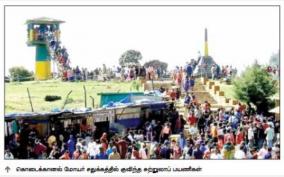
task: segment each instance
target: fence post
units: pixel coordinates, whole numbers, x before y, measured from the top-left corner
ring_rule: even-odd
[[[92,100],[92,107],[95,108],[94,99],[91,95],[90,97]]]
[[[62,110],[63,110],[67,102],[67,100],[69,96],[72,92],[72,90],[67,94],[63,107],[62,105]]]
[[[27,87],[27,91],[28,95],[31,108],[31,111],[34,112],[34,111],[31,99],[29,89]]]
[[[85,109],[87,106],[87,96],[86,89],[85,85],[83,86],[84,90],[84,95],[85,105]]]

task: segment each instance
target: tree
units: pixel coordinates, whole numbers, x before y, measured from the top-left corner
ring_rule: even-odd
[[[13,67],[9,69],[10,76],[13,82],[14,81],[27,81],[35,79],[33,77],[33,72],[28,71],[26,68],[22,67]]]
[[[235,96],[240,100],[247,103],[250,108],[252,102],[256,107],[257,109],[257,113],[267,113],[268,111],[271,107],[273,103],[270,97],[276,93],[276,83],[272,78],[270,74],[261,66],[256,62],[256,63],[249,67],[244,71],[240,77],[236,78],[235,79],[233,83],[234,87]]]
[[[155,69],[159,69],[157,68],[161,69],[162,73],[166,72],[167,70],[168,64],[164,62],[157,60],[152,60],[147,62],[144,64],[144,68],[145,66],[146,68],[150,66],[154,67]]]
[[[123,53],[119,59],[119,64],[122,66],[135,65],[139,64],[139,60],[143,59],[142,58],[142,55],[140,51],[132,50],[127,50],[127,51]]]

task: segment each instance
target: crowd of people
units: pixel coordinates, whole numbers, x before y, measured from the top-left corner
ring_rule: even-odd
[[[196,98],[193,99],[190,94],[187,94],[184,100],[184,106],[187,110],[186,117],[178,112],[173,103],[162,119],[157,119],[154,115],[145,121],[136,129],[127,129],[124,134],[116,134],[110,135],[107,131],[98,136],[95,136],[93,131],[84,132],[81,128],[81,133],[73,133],[69,131],[62,134],[51,134],[45,137],[40,137],[38,133],[35,129],[29,129],[27,125],[19,129],[19,132],[14,134],[6,144],[5,159],[21,158],[44,159],[280,159],[280,126],[279,121],[276,121],[273,116],[266,116],[260,115],[240,104],[236,107],[229,110],[221,108],[216,111],[211,110],[210,103],[207,102],[200,104]]]
[[[115,78],[119,78],[124,81],[125,80],[134,80],[138,77],[144,78],[148,80],[158,80],[167,74],[160,67],[156,68],[152,66],[147,67],[136,65],[124,67],[120,67],[106,68],[105,64],[102,68],[97,68],[93,71],[89,71],[85,68],[79,69],[79,67],[73,68],[70,67],[70,62],[69,55],[66,48],[61,46],[61,43],[59,38],[60,32],[56,25],[35,25],[33,28],[33,35],[35,41],[42,41],[46,42],[50,53],[52,57],[57,64],[58,71],[57,75],[64,81],[85,80],[89,79],[93,80],[97,79],[106,81]],[[200,57],[196,60],[192,59],[183,67],[178,66],[171,72],[178,85],[181,85],[181,82],[185,76],[183,73],[185,72],[188,78],[192,76],[193,72],[202,56],[198,56]],[[210,67],[212,79],[224,78],[228,79],[235,75],[237,71],[230,66],[226,65],[221,67],[217,64],[213,64],[211,68]]]
[[[123,133],[111,134],[107,132],[97,135],[96,130],[90,130],[86,131],[80,125],[80,131],[76,132],[72,130],[65,130],[59,134],[52,130],[50,134],[42,137],[35,128],[31,128],[27,123],[20,126],[16,125],[17,129],[10,137],[5,138],[5,159],[123,159],[238,159],[280,159],[280,123],[274,116],[258,114],[251,108],[245,106],[240,103],[235,107],[229,110],[222,108],[213,111],[209,102],[200,103],[197,97],[192,93],[195,83],[193,72],[197,64],[196,60],[192,60],[183,67],[176,67],[172,73],[172,77],[177,87],[171,90],[160,87],[160,92],[168,95],[171,99],[172,103],[167,112],[161,117],[155,117],[155,114],[144,120],[140,126],[132,129],[128,129]],[[127,80],[136,80],[139,76],[148,80],[156,80],[160,78],[165,74],[159,68],[139,66],[118,67],[108,68],[104,65],[101,67],[89,72],[86,68],[79,69],[78,66],[72,69],[69,64],[68,54],[66,49],[60,46],[60,42],[56,33],[58,32],[51,26],[40,26],[35,28],[36,39],[47,41],[50,50],[62,68],[63,80],[70,81],[94,79],[101,77],[105,81],[114,78],[119,78],[124,81]],[[233,76],[236,71],[230,66],[224,66],[220,67],[214,64],[211,69],[212,79],[221,78],[225,78]],[[179,113],[175,107],[176,102],[182,102],[185,110],[184,114]],[[181,92],[185,92],[185,97],[182,99]]]
[[[137,66],[119,67],[120,66],[107,67],[104,63],[102,67],[98,67],[93,70],[89,70],[86,68],[80,68],[77,66],[74,68],[69,67],[64,70],[62,80],[65,81],[81,81],[92,80],[107,81],[111,80],[130,81],[135,80],[139,78],[141,79],[152,80],[160,80],[166,73],[162,72],[161,68],[147,67],[136,65]]]

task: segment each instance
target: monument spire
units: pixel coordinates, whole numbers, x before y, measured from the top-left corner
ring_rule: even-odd
[[[207,57],[208,57],[208,39],[207,32],[207,28],[205,28],[205,44],[204,48],[205,46],[204,51],[205,49],[204,53],[204,56]]]

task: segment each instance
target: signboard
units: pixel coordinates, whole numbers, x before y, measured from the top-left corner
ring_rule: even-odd
[[[135,107],[133,108],[125,108],[117,109],[116,112],[117,118],[118,120],[127,119],[139,118],[140,116],[141,108],[139,107]]]
[[[129,107],[125,108],[122,108],[116,109],[116,113],[117,115],[126,114],[140,113],[141,109],[141,107],[132,107],[134,108],[131,107],[127,108]]]
[[[114,120],[114,110],[99,110],[95,112],[94,112],[93,116],[94,120],[94,122],[103,122],[108,121],[113,122]]]

